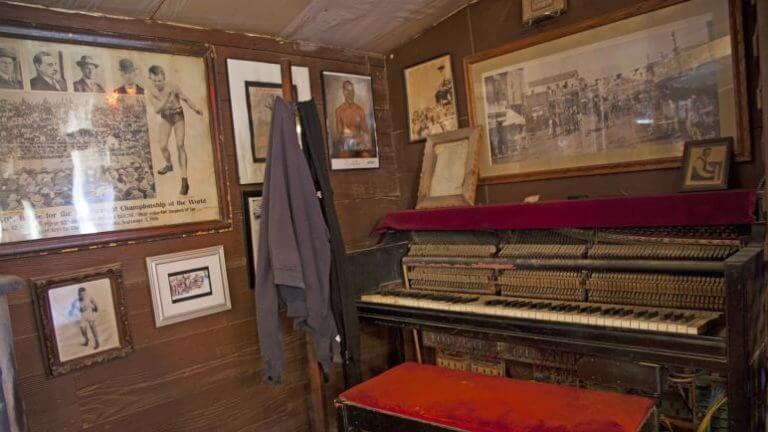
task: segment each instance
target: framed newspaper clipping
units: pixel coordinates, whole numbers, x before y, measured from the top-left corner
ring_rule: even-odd
[[[106,35],[0,25],[0,258],[4,256],[77,248],[141,239],[169,237],[231,228],[231,220],[221,155],[218,113],[214,102],[215,86],[211,47],[153,39],[127,39]]]
[[[642,4],[515,41],[507,45],[468,57],[464,61],[471,124],[481,127],[480,183],[496,183],[676,167],[680,167],[684,141],[735,136],[734,151],[737,162],[751,160],[750,130],[745,71],[741,1],[734,0],[664,0]]]

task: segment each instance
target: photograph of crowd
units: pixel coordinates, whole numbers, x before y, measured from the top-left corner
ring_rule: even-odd
[[[82,100],[69,96],[0,96],[0,165],[3,174],[0,178],[0,209],[7,211],[20,210],[27,205],[36,208],[71,206],[77,201],[93,203],[155,198],[155,182],[150,154],[150,145],[145,106],[143,102],[126,103],[120,98],[111,103],[104,99],[88,99],[90,104],[83,105]]]
[[[654,154],[654,147],[674,148],[673,154],[682,154],[682,142],[721,136],[721,86],[731,66],[730,36],[712,37],[710,29],[712,24],[707,14],[565,51],[553,55],[491,71],[482,75],[486,128],[491,164],[517,163],[534,160],[566,158],[578,155],[633,151]]]
[[[170,297],[172,303],[176,303],[189,300],[200,297],[212,295],[212,291],[210,281],[210,272],[208,267],[200,268],[168,274],[168,284],[170,288]]]
[[[429,135],[458,129],[454,84],[451,66],[451,55],[445,55],[405,69],[404,74],[409,122],[409,141],[414,142],[425,139]]]

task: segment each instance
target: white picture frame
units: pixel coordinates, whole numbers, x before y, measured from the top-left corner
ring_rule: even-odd
[[[234,140],[235,141],[238,171],[238,184],[254,184],[263,183],[265,162],[254,156],[252,148],[252,133],[253,127],[247,99],[247,83],[272,84],[280,85],[282,81],[281,64],[227,58],[227,70]],[[309,73],[309,68],[302,66],[291,66],[292,82],[296,92],[296,101],[306,101],[312,98]]]
[[[226,264],[223,246],[214,247],[174,253],[146,258],[156,327],[168,325],[232,309],[226,270]]]

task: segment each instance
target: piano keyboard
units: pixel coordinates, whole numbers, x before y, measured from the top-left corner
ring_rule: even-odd
[[[370,303],[475,314],[603,327],[667,333],[697,335],[705,333],[712,322],[722,318],[722,313],[636,306],[624,306],[566,301],[555,301],[479,295],[464,295],[451,293],[398,289],[391,289],[361,296],[361,301]]]

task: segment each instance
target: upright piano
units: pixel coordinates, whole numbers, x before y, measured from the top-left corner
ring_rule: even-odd
[[[415,330],[426,358],[440,365],[484,373],[648,395],[658,400],[660,430],[691,430],[702,421],[710,424],[710,431],[766,431],[766,300],[763,261],[764,227],[759,215],[757,191],[736,190],[649,197],[627,197],[407,211],[389,214],[377,225],[384,238],[405,239],[408,243],[394,256],[403,271],[398,280],[365,289],[356,305],[360,320]]]

